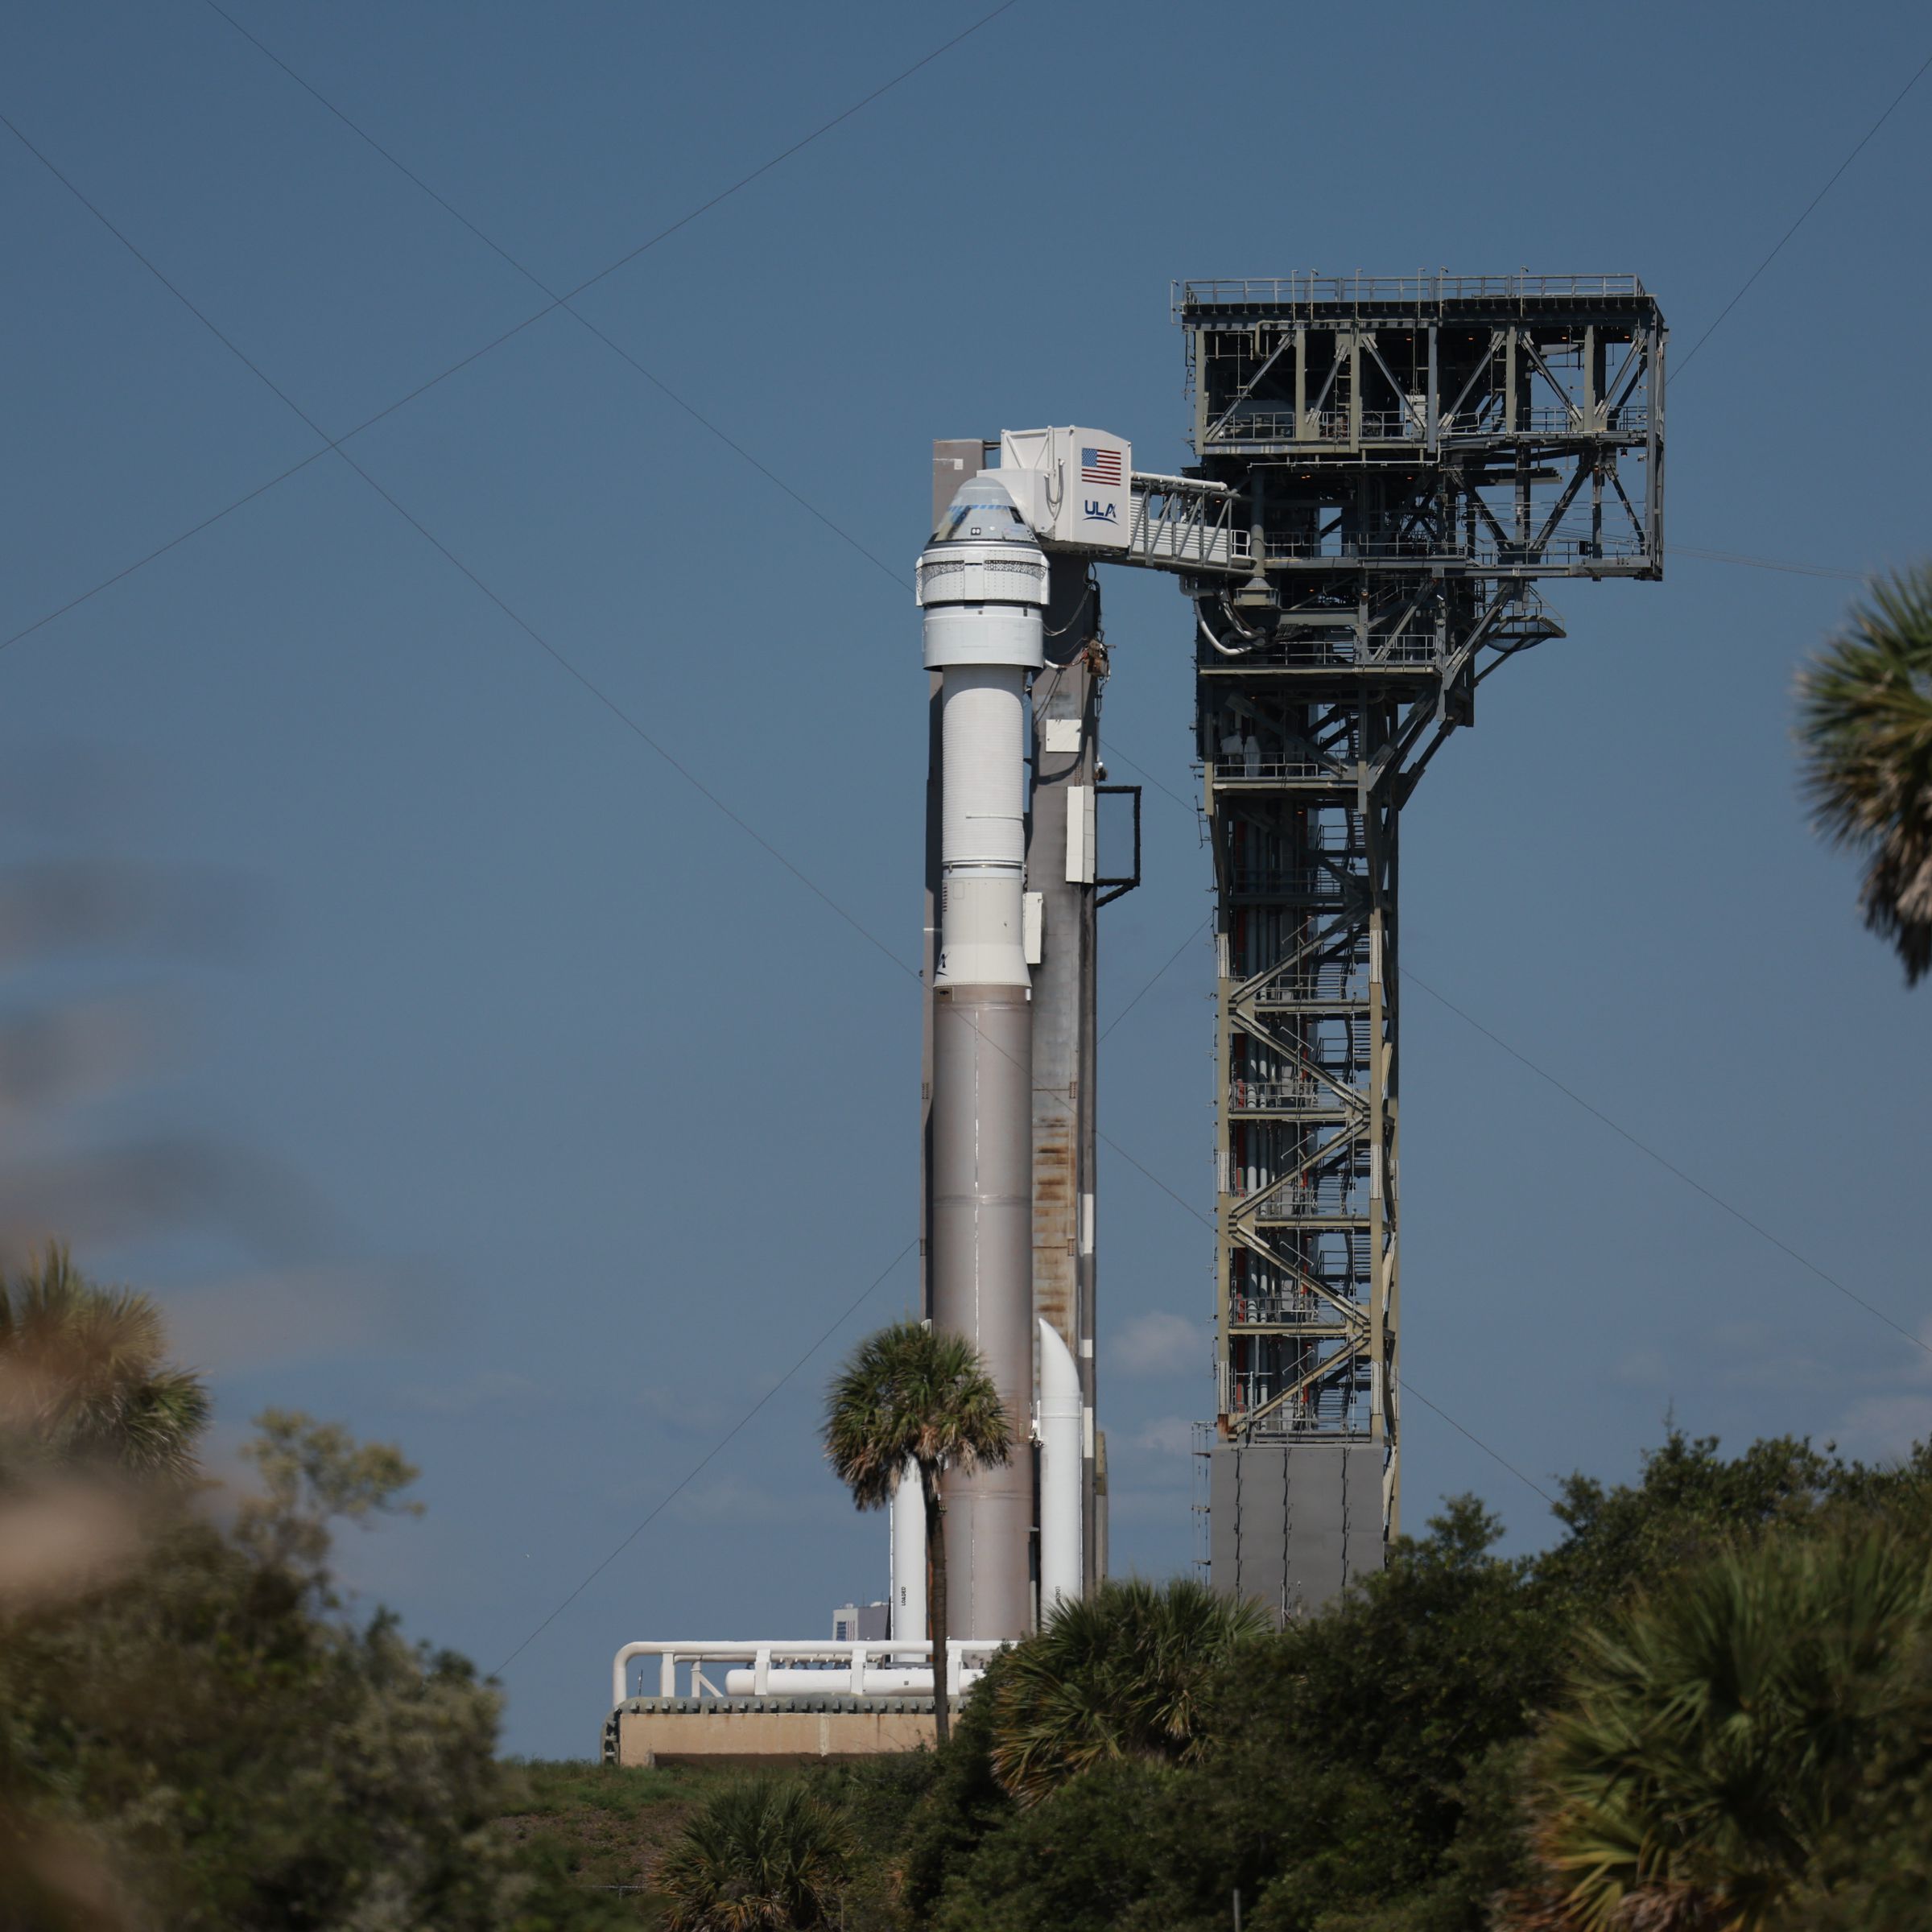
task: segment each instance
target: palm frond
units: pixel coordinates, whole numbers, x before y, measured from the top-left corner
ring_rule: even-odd
[[[1210,1676],[1237,1645],[1269,1628],[1265,1614],[1254,1604],[1224,1597],[1194,1579],[1182,1578],[1160,1587],[1141,1579],[1106,1583],[1092,1597],[1059,1604],[1045,1628],[1002,1660],[993,1690],[993,1770],[1004,1787],[1025,1803],[1035,1802],[1078,1772],[1113,1760],[1188,1762],[1200,1749],[1201,1701]]]
[[[1868,856],[1860,898],[1868,927],[1893,945],[1913,985],[1932,969],[1932,564],[1875,582],[1846,626],[1798,678],[1798,724],[1803,786],[1818,830],[1828,840]]]
[[[687,1823],[683,1835],[659,1861],[655,1885],[670,1901],[663,1922],[671,1932],[804,1932],[830,1922],[838,1913],[852,1848],[848,1832],[839,1814],[796,1781],[753,1777],[728,1785],[712,1797]]]
[[[126,1289],[95,1285],[73,1266],[65,1247],[51,1242],[10,1279],[0,1279],[0,1452],[42,1459],[106,1461],[133,1473],[185,1477],[193,1471],[195,1446],[209,1418],[209,1402],[200,1378],[166,1360],[166,1334],[160,1311],[149,1297]]]
[[[1544,1799],[1537,1836],[1542,1862],[1565,1887],[1576,1924],[1591,1932],[1642,1923],[1740,1932],[1765,1925],[1857,1790],[1887,1696],[1888,1669],[1925,1631],[1931,1608],[1924,1551],[1891,1530],[1773,1541],[1723,1555],[1674,1580],[1587,1639],[1563,1706],[1546,1726],[1537,1771]]]
[[[1009,1460],[1015,1436],[1014,1426],[980,1356],[962,1337],[933,1331],[919,1323],[902,1322],[880,1330],[861,1341],[832,1382],[827,1401],[824,1438],[827,1458],[861,1509],[882,1507],[890,1501],[898,1478],[910,1460],[930,1469],[968,1469]]]

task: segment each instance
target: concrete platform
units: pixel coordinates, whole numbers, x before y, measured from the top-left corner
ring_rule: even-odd
[[[603,1761],[624,1766],[712,1764],[756,1767],[822,1761],[841,1761],[934,1746],[935,1733],[935,1703],[931,1698],[888,1698],[770,1696],[720,1699],[636,1698],[615,1707],[605,1723]]]

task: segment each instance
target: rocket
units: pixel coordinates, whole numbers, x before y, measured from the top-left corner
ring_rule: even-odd
[[[1025,956],[1023,900],[1031,675],[1043,665],[1042,611],[1048,597],[1048,560],[997,473],[983,472],[961,485],[917,566],[917,600],[923,612],[924,665],[941,674],[941,937],[934,988],[929,1273],[931,1320],[938,1328],[967,1337],[980,1352],[1013,1422],[1017,1452],[1005,1467],[948,1475],[944,1487],[951,1628],[972,1637],[1022,1637],[1033,1627],[1034,1459],[1024,1451],[1034,1393],[1032,1068],[1030,978]]]

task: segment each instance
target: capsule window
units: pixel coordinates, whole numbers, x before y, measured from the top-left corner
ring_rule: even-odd
[[[1004,540],[1026,534],[1026,527],[1017,509],[1009,503],[956,504],[949,507],[934,540]]]

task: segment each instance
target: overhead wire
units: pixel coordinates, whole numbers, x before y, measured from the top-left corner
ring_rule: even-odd
[[[346,451],[337,448],[335,453],[428,543],[620,722],[861,937],[916,981],[923,976],[794,862],[646,730],[401,502]],[[3,114],[1,122],[124,248],[225,348],[308,427],[324,435],[296,402],[257,364],[93,201]],[[1169,1183],[1111,1136],[1101,1132],[1097,1137],[1146,1180],[1208,1226],[1214,1224]]]
[[[798,140],[613,260],[595,274],[447,365],[333,439],[317,427],[314,432],[324,437],[324,445],[288,468],[254,485],[217,510],[174,535],[160,544],[90,584],[89,588],[0,638],[0,650],[4,650],[96,597],[221,522],[470,366],[697,220],[830,132],[1009,11],[1020,0],[1002,0],[1000,4]],[[877,564],[879,560],[815,507],[812,513]],[[717,427],[705,421],[689,403],[667,389],[665,393],[724,440],[730,441]],[[444,201],[452,215],[488,241],[460,213]],[[39,153],[10,120],[6,123],[31,153]],[[229,23],[260,47],[263,45],[224,12]],[[766,470],[774,482],[803,502],[782,480]],[[292,70],[271,53],[268,55],[298,80]],[[640,367],[640,371],[663,388],[661,380]],[[417,181],[425,192],[442,201],[426,184]],[[330,106],[353,129],[355,124]],[[757,461],[734,442],[739,453]],[[498,254],[505,254],[497,244],[489,243]],[[398,160],[394,164],[410,173]]]
[[[489,1674],[497,1678],[570,1607],[702,1473],[806,1365],[919,1245],[916,1235],[832,1321],[805,1352],[746,1410],[686,1474],[655,1505],[504,1657]]]
[[[1405,964],[1402,972],[1404,983],[1416,986],[1486,1038],[1649,1158],[1809,1273],[1870,1315],[1919,1350],[1932,1356],[1932,1345],[1711,1188],[1431,985]]]
[[[1671,373],[1671,380],[1679,380],[1697,354],[1770,265],[1932,66],[1932,54],[1929,54],[1885,108],[1708,325]]]
[[[313,433],[324,439],[325,447],[305,457],[302,461],[251,490],[243,497],[238,498],[234,503],[173,539],[167,543],[105,580],[85,596],[71,601],[61,607],[61,610],[52,613],[27,628],[30,632],[52,619],[55,616],[62,614],[65,610],[71,609],[75,605],[81,601],[85,601],[86,596],[97,594],[100,590],[107,588],[109,584],[121,580],[331,452],[341,455],[348,465],[456,568],[459,570],[481,591],[493,602],[564,669],[638,737],[674,768],[770,854],[889,959],[891,959],[894,964],[899,965],[902,970],[912,971],[913,969],[906,968],[901,959],[814,882],[752,827],[692,774],[646,733],[604,691],[581,672],[497,593],[472,569],[413,515],[345,452],[340,444],[473,361],[550,312],[549,308],[528,318],[519,324],[348,432],[348,436],[336,440],[329,440],[323,431],[279,385],[278,385],[234,343],[126,236],[108,218],[105,214],[92,203],[79,188],[46,157],[10,120],[7,120],[4,116],[0,116],[0,122],[3,122],[31,153],[50,171],[109,230],[140,262],[159,280],[205,327],[268,387],[285,405],[289,407]],[[825,124],[819,129],[774,157],[678,221],[645,242],[584,283],[559,296],[331,103],[231,15],[215,3],[215,0],[208,0],[210,7],[266,55],[307,91],[310,93],[327,109],[387,159],[423,191],[456,219],[551,299],[551,308],[568,307],[575,297],[763,174],[1018,2],[1017,0],[1008,0],[950,41]],[[1414,982],[1444,1004],[1451,1005],[1451,1009],[1688,1183],[1706,1195],[1717,1204],[1922,1348],[1926,1345],[1871,1304],[1866,1302],[1632,1135],[1550,1075],[1418,980]],[[794,499],[794,500],[853,546],[876,567],[902,584],[905,580],[874,554],[824,515],[824,514],[762,464],[741,445],[733,440],[714,423],[671,390],[649,369],[595,325],[573,309],[571,310],[573,317],[712,433],[726,443]],[[1922,66],[1703,334],[1690,353],[1694,356],[1806,219],[1926,70]],[[1537,1492],[1550,1501],[1547,1492],[1429,1399],[1418,1389],[1414,1389],[1413,1384],[1405,1385],[1419,1400],[1506,1468],[1531,1488],[1537,1490]],[[1805,574],[1855,577],[1858,573],[1827,570],[1823,567],[1805,566],[1798,564],[1781,564],[1771,559],[1756,559],[1735,554],[1719,551],[1690,551],[1692,554],[1709,556],[1713,560],[1751,565],[1755,567],[1796,570]],[[1122,1148],[1103,1134],[1102,1138],[1137,1170],[1209,1226],[1213,1224],[1175,1191]],[[655,1511],[652,1517],[648,1517],[552,1614],[553,1620],[654,1517]],[[1120,753],[1124,761],[1137,770],[1141,770],[1156,786],[1170,798],[1174,799],[1178,804],[1187,803],[1134,761],[1125,757],[1125,754]],[[1200,931],[1199,926],[1197,926],[1173,956],[1164,964],[1154,977],[1156,981],[1162,976]],[[1127,1014],[1150,988],[1154,981],[1150,981],[1148,987],[1144,987],[1140,993],[1137,993],[1132,1001],[1108,1024],[1108,1032]],[[506,1660],[506,1664],[547,1627],[550,1620],[534,1631],[530,1637],[526,1638],[523,1644],[518,1646],[518,1649],[511,1653],[511,1657]],[[792,1370],[787,1372],[787,1378],[802,1366],[806,1360],[809,1360],[810,1353],[815,1352],[816,1348],[823,1345],[823,1339],[828,1339],[832,1331],[828,1331],[827,1338],[823,1338]],[[0,648],[5,648],[6,645],[18,641],[19,637],[28,634],[27,630],[6,638],[3,642],[0,642]],[[747,1422],[765,1401],[769,1400],[771,1391],[749,1413],[744,1421]],[[895,1267],[908,1250],[902,1250],[890,1267]],[[865,1294],[869,1294],[878,1282],[872,1283],[865,1292]],[[1690,357],[1687,356],[1683,365],[1680,365],[1680,373],[1682,366],[1688,365]],[[1932,65],[1932,60],[1929,60],[1926,65]],[[671,1497],[665,1498],[666,1504],[671,1499]],[[840,1322],[847,1316],[841,1315]],[[853,1306],[856,1308],[858,1304],[856,1302]],[[724,1440],[728,1441],[731,1437],[728,1436]],[[736,1429],[732,1432],[733,1435],[737,1433]]]
[[[832,130],[1005,13],[1019,0],[1005,0],[939,47],[560,296],[325,96],[224,8],[208,0],[213,10],[337,118],[547,296],[547,304],[442,369],[291,467],[273,476],[0,640],[2,652],[172,551],[478,361],[692,222]],[[905,581],[884,562],[574,309],[572,313],[683,410],[895,581]],[[1679,377],[1706,341],[1932,64],[1928,58],[1679,363]],[[1677,552],[1736,565],[1860,580],[1864,573],[1679,545]]]
[[[1674,557],[1687,557],[1748,568],[1823,578],[1858,582],[1866,581],[1868,572],[1789,560],[1780,560],[1725,551],[1673,543],[1669,547],[1669,554]]]
[[[566,295],[559,295],[546,281],[439,192],[368,130],[325,96],[317,88],[215,0],[205,0],[204,3],[337,121],[546,297],[555,308],[560,308],[708,432],[726,445],[803,510],[902,587],[910,588],[910,582],[852,534],[815,506],[591,320],[573,306],[575,298],[602,276]],[[675,231],[668,229],[623,259],[630,261]],[[711,208],[758,176],[754,173],[705,205]],[[781,155],[766,164],[763,172],[777,165]],[[1018,0],[1005,0],[1007,7],[1018,3]],[[855,105],[842,118],[858,111]],[[605,275],[623,265],[621,261]],[[936,52],[919,65],[937,57]],[[836,122],[819,131],[827,131]]]
[[[1829,1286],[1926,1353],[1932,1356],[1932,1344],[1904,1325],[1679,1166],[1422,978],[1406,959],[1402,969],[1402,984],[1414,985],[1649,1158],[1823,1283]],[[1154,976],[1157,981],[1195,939],[1201,928],[1196,925]],[[1110,1032],[1155,983],[1150,980],[1108,1027]],[[1110,755],[1121,756],[1117,748],[1110,748]]]
[[[364,483],[630,733],[857,934],[904,971],[917,972],[739,813],[504,598],[347,451],[337,446],[333,452]],[[1,122],[144,268],[307,426],[323,434],[308,413],[196,304],[134,242],[2,113]]]
[[[360,464],[339,446],[335,452],[364,482],[621,723],[877,951],[917,980],[923,977],[799,867],[637,722],[611,696],[580,669]],[[124,248],[225,348],[316,435],[325,435],[302,408],[3,114],[1,122]],[[1205,1226],[1213,1228],[1214,1221],[1111,1135],[1096,1129],[1096,1137],[1143,1179]],[[1466,1429],[1462,1430],[1507,1469],[1513,1467]]]
[[[1098,1035],[1098,1041],[1104,1041],[1153,989],[1189,947],[1207,931],[1213,916],[1211,913],[1195,925],[1154,974],[1113,1018]]]

